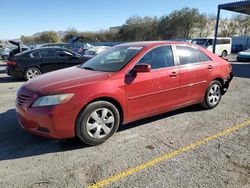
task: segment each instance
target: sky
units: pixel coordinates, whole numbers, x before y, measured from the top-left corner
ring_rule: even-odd
[[[64,31],[70,28],[74,28],[80,31],[96,31],[114,26],[119,26],[125,23],[128,18],[134,15],[143,16],[155,16],[159,17],[167,15],[173,11],[185,7],[198,8],[201,13],[213,14],[216,15],[218,4],[231,2],[234,0],[174,0],[176,1],[170,0],[0,0],[0,16],[1,20],[0,33],[0,39],[9,39],[18,38],[22,35],[28,36],[35,33],[49,30],[60,31]],[[227,11],[222,11],[222,17],[229,17],[233,14]]]

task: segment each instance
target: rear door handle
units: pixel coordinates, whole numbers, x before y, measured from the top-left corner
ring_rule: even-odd
[[[212,65],[208,65],[208,69],[212,69],[214,67]]]
[[[175,71],[174,71],[172,72],[171,72],[169,76],[171,77],[175,77],[179,74]]]

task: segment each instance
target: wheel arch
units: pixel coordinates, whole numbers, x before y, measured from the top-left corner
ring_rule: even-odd
[[[27,70],[28,69],[33,67],[39,69],[39,70],[41,73],[42,75],[44,73],[42,69],[40,69],[42,68],[36,65],[31,65],[27,67],[26,67],[23,72],[23,76],[25,79],[25,74]]]
[[[33,67],[38,69],[42,72],[40,73],[43,73],[43,71],[41,67],[36,65],[31,65],[27,67],[24,69],[24,75],[27,70],[28,69]]]
[[[223,88],[224,83],[224,79],[223,79],[219,77],[216,78],[212,80],[215,81],[216,80],[220,82]]]
[[[112,97],[99,97],[97,98],[96,98],[92,100],[85,104],[79,112],[78,111],[77,117],[75,121],[75,129],[76,131],[76,127],[79,122],[78,123],[79,119],[79,118],[81,114],[86,108],[88,105],[94,102],[99,101],[105,101],[109,102],[114,105],[117,109],[119,113],[120,117],[120,125],[124,122],[124,118],[125,114],[124,113],[124,108],[123,110],[122,106],[119,101],[115,99]]]
[[[221,53],[221,58],[223,56],[223,52],[226,52],[226,55],[228,55],[228,50],[227,49],[223,49]]]
[[[225,87],[227,90],[227,86],[225,84],[225,80],[223,78],[219,77],[216,78],[212,80],[215,81],[219,81],[221,84],[222,88],[221,89],[222,95],[224,95],[226,91],[225,92]]]

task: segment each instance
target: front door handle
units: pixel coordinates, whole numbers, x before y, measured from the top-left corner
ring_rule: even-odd
[[[179,74],[175,71],[174,71],[172,72],[171,72],[169,76],[171,77],[175,77]]]

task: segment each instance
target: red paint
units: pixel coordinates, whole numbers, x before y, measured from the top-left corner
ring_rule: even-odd
[[[176,66],[148,71],[148,67],[139,67],[142,72],[137,72],[136,76],[132,79],[127,75],[141,57],[152,48],[162,45],[173,45],[182,43],[160,42],[142,42],[140,43],[131,43],[126,45],[140,45],[146,47],[130,61],[122,70],[112,73],[87,70],[76,67],[69,68],[45,74],[25,83],[18,91],[18,98],[19,106],[17,103],[16,109],[19,122],[26,131],[35,134],[53,138],[67,138],[75,136],[75,123],[78,115],[85,105],[99,98],[110,98],[116,100],[122,108],[124,123],[126,123],[186,106],[197,103],[202,101],[206,90],[211,81],[215,79],[228,79],[231,71],[231,67],[228,62],[206,50],[200,47],[195,46],[208,55],[213,61],[183,66]],[[64,93],[75,93],[74,97],[68,102],[63,104],[45,107],[31,107],[32,103],[40,96],[58,94]],[[49,133],[38,130],[39,127],[48,129]]]

